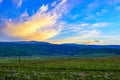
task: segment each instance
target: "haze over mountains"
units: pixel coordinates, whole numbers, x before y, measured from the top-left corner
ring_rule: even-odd
[[[92,45],[76,44],[53,44],[46,42],[29,41],[28,42],[26,41],[22,41],[18,42],[0,42],[0,57],[15,57],[20,55],[21,56],[31,56],[29,57],[36,56],[70,56],[74,57],[72,56],[85,57],[105,57],[116,56],[120,56],[120,45]]]

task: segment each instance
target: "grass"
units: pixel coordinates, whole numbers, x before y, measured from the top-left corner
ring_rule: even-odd
[[[19,65],[17,59],[1,59],[0,62],[0,80],[120,80],[120,57],[113,57],[109,58],[58,58],[40,59],[22,59],[21,63]]]

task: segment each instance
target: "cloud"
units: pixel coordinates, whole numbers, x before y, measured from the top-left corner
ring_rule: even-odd
[[[98,40],[92,40],[84,43],[87,44],[95,44],[102,43],[104,41]]]
[[[62,38],[63,40],[50,41],[57,44],[64,43],[73,43],[88,44],[99,44],[103,42],[101,39],[98,38],[101,36],[102,32],[99,30],[96,29],[100,26],[102,27],[106,25],[102,25],[104,24],[102,23],[96,22],[98,23],[87,23],[73,24],[70,25],[70,24],[65,27],[65,29],[66,29],[68,30],[63,30],[61,33],[61,35],[68,35]]]
[[[97,22],[99,23],[95,23],[90,26],[94,27],[104,27],[108,25],[108,23],[102,22]]]
[[[20,17],[22,18],[25,17],[29,17],[29,15],[26,9],[21,15]]]
[[[67,39],[75,39],[80,40],[85,39],[83,40],[88,39],[95,38],[100,36],[101,34],[102,33],[98,30],[92,29],[94,30],[90,29],[92,30],[81,30],[75,34],[73,34],[75,35],[71,37],[71,36],[64,38]]]
[[[95,29],[86,29],[86,27],[88,27],[90,25],[86,23],[83,23],[79,25],[79,27],[78,26],[77,27],[72,27],[72,29],[70,30],[66,30],[65,33],[64,32],[62,32],[63,37],[67,33],[66,31],[68,31],[68,34],[67,34],[68,36],[66,36],[62,38],[62,40],[54,40],[52,41],[51,39],[49,42],[54,43],[54,44],[61,44],[61,43],[78,43],[78,44],[99,44],[103,42],[101,39],[98,40],[97,38],[99,38],[101,36],[101,31]],[[70,35],[68,35],[69,33]],[[70,31],[72,31],[70,32]],[[78,27],[78,28],[77,27]],[[74,28],[75,28],[75,29]],[[81,29],[80,29],[81,28]],[[83,29],[82,29],[83,28]]]
[[[76,38],[74,37],[70,37],[65,39],[59,40],[55,40],[47,41],[55,44],[68,43],[72,43],[85,44],[93,44],[97,45],[95,44],[102,45],[100,44],[105,45],[109,45],[107,44],[112,45],[119,45],[120,43],[120,36],[118,35],[119,36],[115,35],[117,36],[113,35],[100,35],[95,38],[89,39],[80,39],[80,37],[76,37]]]
[[[62,25],[58,24],[61,22],[58,22],[58,20],[64,12],[65,8],[64,9],[60,9],[65,5],[66,5],[66,0],[62,0],[55,8],[49,11],[47,11],[48,9],[48,5],[42,5],[37,12],[30,17],[28,17],[25,21],[24,19],[18,22],[6,22],[6,27],[1,31],[5,34],[11,37],[20,39],[25,40],[29,40],[44,41],[55,36],[59,34],[62,28]],[[27,16],[26,15],[27,13],[26,12],[21,15]]]
[[[55,44],[59,44],[63,43],[61,44],[67,43],[71,43],[84,44],[99,44],[103,42],[104,41],[98,40],[84,40],[72,39],[66,39],[62,40],[50,41],[51,43]]]
[[[89,38],[93,38],[98,36],[102,33],[100,31],[94,30],[88,30],[80,32],[80,36],[81,34],[80,38],[82,39]]]
[[[73,33],[80,33],[87,30],[89,31],[87,32],[95,30],[99,28],[105,27],[109,25],[109,23],[105,22],[100,22],[90,23],[78,22],[76,23],[70,23],[72,24],[68,23],[63,23],[64,27],[62,31],[63,35],[65,33],[75,32]]]
[[[23,1],[21,0],[12,0],[13,4],[17,7],[21,7]]]
[[[48,5],[42,5],[40,9],[41,12],[44,12],[48,10]]]

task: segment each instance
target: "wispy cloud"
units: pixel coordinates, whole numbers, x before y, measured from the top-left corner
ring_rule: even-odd
[[[77,34],[72,37],[68,37],[65,39],[75,39],[80,40],[85,39],[83,40],[88,39],[93,39],[100,36],[101,34],[101,32],[97,30],[81,30],[81,31],[77,33]]]
[[[12,0],[13,4],[17,7],[21,7],[23,0]]]
[[[107,45],[105,44],[113,45],[118,44],[119,46],[120,40],[120,36],[118,35],[119,36],[111,35],[105,35],[98,32],[94,30],[92,31],[85,31],[81,32],[84,34],[82,35],[82,34],[77,36],[72,37],[68,37],[64,39],[60,40],[52,40],[49,42],[56,44],[67,43],[71,43],[86,44],[102,44]],[[83,38],[81,37],[82,36],[83,36]]]
[[[99,44],[104,42],[100,39],[96,39],[99,38],[102,34],[102,32],[97,28],[100,28],[108,26],[108,23],[104,22],[98,22],[94,23],[83,23],[69,24],[64,24],[65,28],[63,28],[63,30],[61,32],[62,35],[64,35],[68,33],[68,34],[72,34],[65,37],[61,40],[52,41],[50,42],[58,44],[63,43],[73,43],[88,44]]]
[[[91,25],[91,26],[95,28],[96,27],[104,27],[108,25],[108,23],[104,22],[97,22],[99,23],[95,23]]]
[[[70,24],[66,23],[62,24],[64,25],[64,29],[61,31],[64,33],[74,32],[77,33],[79,32],[80,33],[87,30],[90,31],[91,31],[91,29],[97,30],[96,29],[98,28],[105,27],[109,25],[110,24],[106,22],[102,22],[88,23],[82,23],[80,22],[71,24],[69,23]]]
[[[30,17],[26,18],[28,19],[24,21],[24,18],[22,21],[18,22],[6,22],[6,27],[2,30],[5,34],[14,38],[16,38],[24,40],[32,40],[43,41],[55,36],[61,31],[62,27],[57,21],[65,11],[66,10],[65,7],[62,9],[63,5],[64,6],[66,5],[66,1],[68,0],[62,0],[59,4],[55,6],[55,8],[49,11],[46,11],[49,9],[48,5],[42,5],[37,12]],[[22,14],[24,15],[25,17],[27,13],[26,12]]]
[[[95,30],[88,30],[80,32],[80,37],[78,37],[82,39],[89,38],[93,38],[99,36],[99,34],[102,32]]]
[[[57,44],[66,43],[72,43],[85,44],[103,44],[104,42],[103,38],[106,38],[105,35],[104,35],[98,30],[92,29],[94,30],[82,30],[80,31],[76,34],[72,36],[69,36],[63,39],[59,40],[51,40],[50,42]]]
[[[22,14],[21,17],[28,17],[29,15],[26,9]]]
[[[48,9],[48,5],[42,5],[40,9],[41,13],[44,12],[46,12]]]

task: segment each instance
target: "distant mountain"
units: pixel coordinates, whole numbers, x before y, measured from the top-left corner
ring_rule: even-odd
[[[88,57],[102,57],[107,56],[105,57],[114,56],[120,56],[120,45],[91,45],[75,44],[51,44],[47,42],[43,42],[31,41],[22,41],[18,42],[0,42],[0,57],[13,57],[11,56],[15,57],[19,55],[24,56],[73,56]]]

